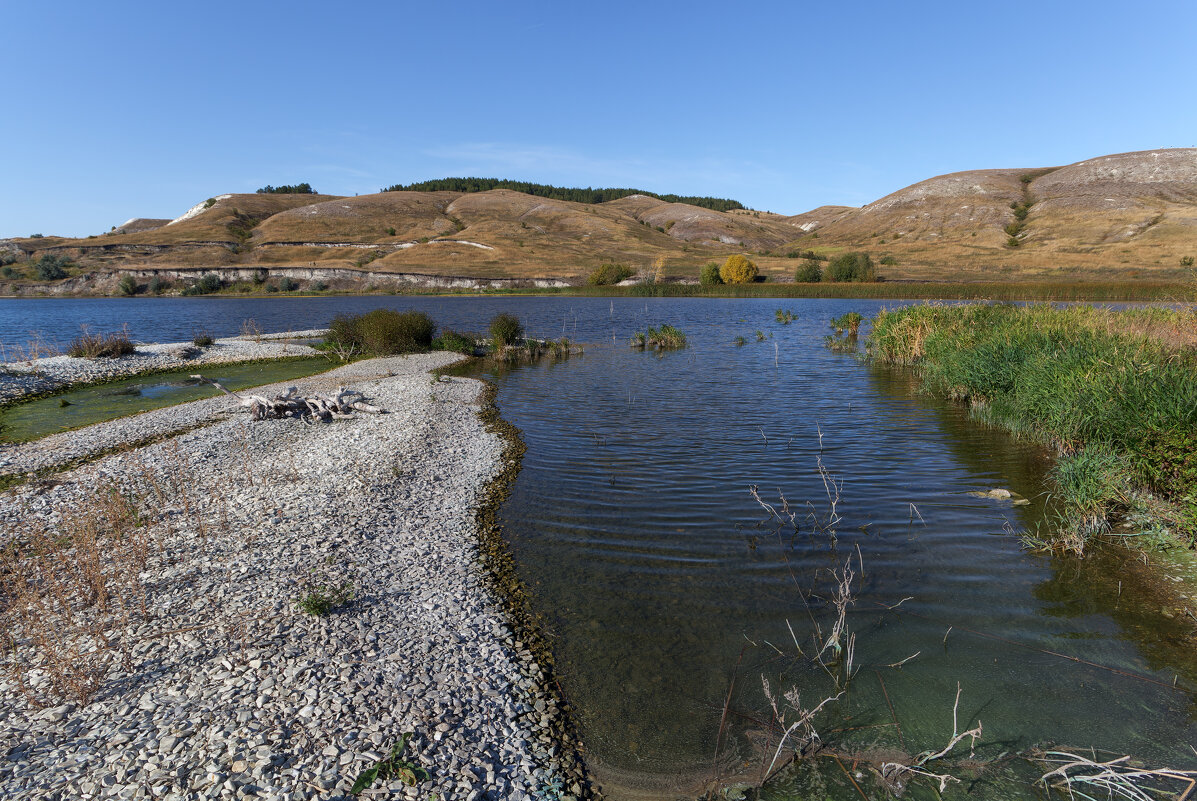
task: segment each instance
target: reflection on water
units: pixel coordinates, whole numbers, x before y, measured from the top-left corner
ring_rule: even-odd
[[[1033,525],[1043,511],[1042,478],[1049,461],[1040,449],[969,421],[962,410],[913,393],[908,376],[874,369],[821,347],[828,318],[860,303],[802,301],[673,301],[651,307],[651,322],[669,322],[687,331],[693,347],[661,355],[622,348],[646,310],[600,307],[579,313],[582,328],[613,329],[615,347],[588,348],[584,358],[497,374],[501,413],[523,430],[529,452],[502,516],[518,562],[555,639],[564,690],[574,704],[592,767],[611,798],[669,798],[698,792],[715,773],[756,778],[772,756],[762,750],[772,718],[760,677],[775,690],[796,686],[809,706],[836,691],[829,677],[795,650],[811,651],[813,625],[829,630],[831,573],[849,558],[864,565],[848,625],[856,633],[855,676],[847,692],[820,720],[820,732],[844,754],[915,753],[947,743],[957,682],[962,687],[960,722],[984,721],[984,739],[977,756],[990,759],[1042,742],[1106,748],[1160,762],[1192,764],[1191,630],[1130,599],[1140,588],[1096,578],[1124,570],[1118,554],[1094,555],[1086,562],[1026,553],[1014,532]],[[783,771],[766,794],[773,798],[858,797],[846,774],[829,758]],[[1009,760],[944,793],[990,798],[1031,797],[1032,767]],[[752,484],[773,507],[787,500],[800,528],[777,537],[748,490]],[[828,489],[817,468],[820,461],[841,484],[835,545],[813,527],[828,514]],[[967,494],[999,486],[1034,499],[1026,508]],[[779,304],[798,312],[798,321],[785,327],[772,320]],[[731,342],[758,329],[772,337],[737,348]],[[935,796],[917,783],[911,797]]]

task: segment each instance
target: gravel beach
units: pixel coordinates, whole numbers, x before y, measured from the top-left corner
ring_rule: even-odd
[[[104,497],[139,509],[131,531],[148,532],[144,564],[122,580],[141,601],[58,610],[54,619],[37,617],[96,683],[87,698],[71,697],[52,663],[38,656],[36,622],[8,626],[18,645],[0,663],[0,794],[7,798],[80,799],[339,798],[408,731],[413,735],[402,757],[430,775],[413,787],[393,777],[379,780],[362,797],[464,799],[565,799],[587,793],[574,749],[562,740],[561,714],[532,655],[505,618],[495,589],[481,565],[474,513],[488,482],[502,472],[503,442],[478,419],[482,383],[462,378],[433,379],[427,371],[456,361],[454,354],[437,353],[363,361],[291,383],[307,395],[347,384],[390,412],[310,425],[295,419],[250,422],[232,399],[223,396],[106,423],[3,450],[5,472],[51,466],[92,455],[84,466],[46,476],[0,496],[0,520],[6,541],[74,529]],[[338,596],[328,615],[301,612],[298,600],[320,594]],[[104,456],[115,444],[161,438],[152,444]]]
[[[53,391],[74,384],[107,381],[148,372],[200,367],[206,365],[297,356],[319,355],[316,351],[301,342],[306,339],[324,335],[325,329],[308,330],[216,339],[210,346],[198,348],[186,343],[135,344],[135,353],[116,359],[97,358],[93,359],[58,355],[4,362],[0,367],[0,403],[11,402],[27,395]]]

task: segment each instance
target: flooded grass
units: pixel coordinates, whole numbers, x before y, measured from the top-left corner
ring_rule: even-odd
[[[1062,454],[1051,476],[1061,507],[1054,524],[1056,541],[1080,553],[1089,537],[1108,531],[1113,519],[1150,518],[1149,531],[1164,528],[1188,545],[1197,537],[1197,355],[1197,313],[1192,309],[1138,309],[1117,311],[1087,307],[980,305],[957,306],[923,305],[882,312],[875,316],[866,346],[868,357],[879,364],[915,366],[929,391],[968,404],[977,418],[1051,445]]]

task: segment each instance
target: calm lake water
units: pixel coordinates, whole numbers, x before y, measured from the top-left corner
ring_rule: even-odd
[[[952,735],[952,707],[960,685],[959,728],[984,723],[976,756],[999,764],[979,771],[950,761],[942,768],[965,779],[943,793],[947,798],[1036,798],[1034,766],[1004,757],[1036,744],[1102,749],[1176,767],[1194,767],[1197,732],[1191,624],[1164,617],[1149,587],[1118,553],[1094,553],[1083,560],[1029,553],[1018,537],[1044,518],[1043,477],[1051,462],[1040,449],[972,422],[960,408],[919,395],[909,374],[871,367],[823,346],[829,318],[852,309],[869,315],[884,304],[875,301],[373,297],[365,298],[54,300],[0,301],[0,342],[20,347],[30,329],[69,339],[83,321],[102,331],[128,321],[133,336],[147,341],[188,339],[193,328],[233,335],[250,316],[266,331],[324,326],[334,314],[385,306],[425,310],[444,326],[480,331],[499,310],[519,314],[532,334],[586,342],[586,352],[567,361],[493,372],[502,414],[521,429],[529,451],[501,517],[554,644],[564,692],[575,706],[590,765],[611,799],[693,797],[707,785],[755,780],[769,766],[778,731],[761,677],[785,713],[784,693],[795,689],[809,709],[845,684],[842,657],[823,668],[810,659],[832,627],[832,575],[849,563],[855,574],[846,627],[855,636],[854,673],[839,701],[826,706],[813,723],[831,752],[780,772],[764,794],[773,799],[860,798],[848,772],[871,799],[885,797],[865,762],[941,749]],[[631,333],[665,322],[689,334],[690,348],[662,355],[627,348]],[[756,485],[761,500],[780,510],[787,501],[797,526],[777,527],[749,490]],[[1026,507],[968,494],[1000,486],[1033,499]],[[904,797],[935,798],[933,784],[916,780]],[[779,307],[797,314],[790,326],[774,321]]]

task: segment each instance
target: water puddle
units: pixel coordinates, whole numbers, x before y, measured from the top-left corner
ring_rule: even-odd
[[[219,382],[234,391],[311,375],[331,369],[336,366],[325,357],[304,357],[299,358],[230,365],[199,365],[187,370],[165,372],[83,387],[48,397],[0,408],[0,442],[23,442],[133,414],[218,395],[220,391],[189,377],[193,373],[200,373]]]

